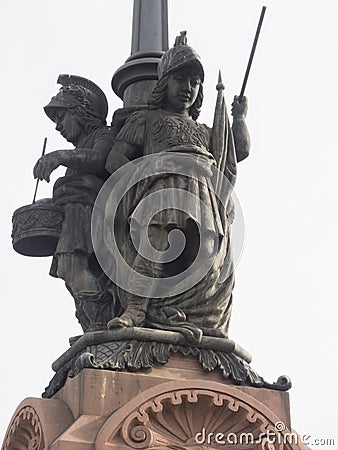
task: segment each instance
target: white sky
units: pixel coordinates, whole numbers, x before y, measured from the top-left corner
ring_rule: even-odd
[[[335,330],[337,326],[337,259],[338,201],[337,92],[338,3],[334,0],[266,0],[267,11],[246,93],[249,99],[248,125],[252,141],[251,157],[240,164],[236,191],[244,213],[246,238],[243,255],[236,272],[236,283],[230,337],[252,353],[254,369],[271,382],[284,372],[291,377],[294,387],[290,390],[292,425],[299,433],[338,441],[336,416],[337,342]],[[48,276],[50,258],[28,258],[16,254],[11,246],[11,215],[14,210],[32,201],[35,184],[32,175],[33,165],[41,153],[44,136],[48,137],[47,151],[70,147],[56,131],[42,108],[58,90],[56,80],[59,73],[72,73],[92,79],[105,91],[110,105],[109,117],[122,104],[110,88],[111,75],[130,56],[132,0],[105,0],[89,1],[3,0],[1,10],[1,87],[2,163],[1,190],[3,194],[1,220],[2,288],[0,339],[2,343],[0,397],[0,442],[15,409],[26,396],[39,397],[53,375],[51,364],[68,346],[68,338],[81,332],[75,318],[73,302],[62,282]],[[188,42],[201,56],[205,70],[205,99],[200,121],[211,125],[215,100],[218,68],[222,69],[228,103],[240,89],[262,4],[259,0],[170,0],[169,29],[171,46],[180,30],[188,30]],[[52,184],[40,183],[38,198],[51,196]],[[64,173],[61,168],[52,176],[52,182]]]

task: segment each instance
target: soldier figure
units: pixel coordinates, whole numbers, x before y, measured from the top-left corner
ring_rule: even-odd
[[[76,315],[84,331],[94,330],[106,328],[106,324],[114,315],[114,307],[115,297],[112,284],[105,275],[97,262],[93,249],[91,234],[91,215],[96,196],[108,176],[104,166],[114,138],[113,130],[105,124],[108,108],[106,97],[99,87],[89,80],[75,75],[60,75],[57,82],[62,85],[59,92],[44,109],[48,117],[56,124],[56,128],[66,140],[72,143],[75,148],[71,150],[57,150],[40,157],[34,168],[34,177],[49,182],[51,172],[61,165],[67,168],[66,174],[55,182],[53,190],[53,201],[64,208],[64,218],[61,233],[51,266],[50,275],[63,279],[67,288],[75,300]]]

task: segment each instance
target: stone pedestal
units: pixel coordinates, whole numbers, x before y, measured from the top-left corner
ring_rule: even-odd
[[[291,430],[288,393],[263,388],[229,385],[218,370],[207,374],[195,358],[173,355],[168,364],[135,373],[106,370],[84,369],[74,378],[69,378],[63,388],[51,399],[26,398],[18,408],[8,428],[2,450],[26,449],[33,450],[44,450],[165,449],[204,449],[221,448],[282,450],[304,448]]]

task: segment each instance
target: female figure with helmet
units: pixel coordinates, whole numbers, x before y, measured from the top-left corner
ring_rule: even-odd
[[[129,283],[130,291],[119,289],[119,295],[124,311],[122,315],[111,320],[108,324],[109,328],[136,326],[147,326],[170,330],[182,331],[193,340],[200,340],[201,334],[226,337],[230,317],[234,279],[232,273],[224,280],[220,280],[220,268],[226,257],[229,238],[229,204],[224,208],[220,207],[211,183],[212,167],[216,164],[212,151],[212,130],[206,126],[197,122],[203,99],[203,89],[204,71],[198,54],[186,44],[185,34],[176,39],[175,45],[162,56],[158,69],[158,81],[149,99],[147,108],[132,114],[117,136],[105,166],[111,174],[130,161],[135,162],[135,177],[143,170],[144,177],[123,199],[124,229],[120,231],[123,255],[131,268]],[[249,138],[244,119],[248,108],[244,97],[240,103],[236,98],[232,108],[234,119],[232,140],[234,144],[228,153],[226,167],[235,177],[236,162],[245,158],[249,150]],[[215,254],[222,263],[213,264],[205,275],[185,291],[172,295],[161,290],[161,281],[188,270],[197,257],[199,251],[206,262]],[[186,244],[183,253],[172,262],[164,262],[160,259],[154,260],[146,258],[146,248],[149,242],[155,251],[165,253],[169,248],[170,233],[175,228],[185,235]],[[145,223],[148,212],[143,205],[146,198],[156,194],[159,205],[170,204],[168,208],[160,209]],[[160,169],[157,175],[147,176],[150,156]],[[130,240],[129,227],[134,228],[139,237],[137,250]],[[180,173],[180,164],[186,165],[187,157],[192,158],[188,175]],[[145,275],[150,282],[141,284],[137,274]],[[169,191],[175,198],[176,203],[168,199]],[[187,203],[186,198],[191,199],[193,194],[195,200]],[[199,227],[197,223],[204,234],[201,240]],[[139,157],[147,157],[143,164]],[[207,206],[201,209],[201,203]]]

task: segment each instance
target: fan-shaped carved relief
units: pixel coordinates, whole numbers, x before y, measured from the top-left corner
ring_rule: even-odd
[[[42,399],[29,397],[22,401],[15,412],[8,427],[7,432],[1,450],[46,450],[52,442],[66,430],[74,421],[73,415],[68,407],[64,402],[54,399]]]
[[[2,450],[43,450],[45,447],[42,428],[40,420],[34,408],[27,406],[19,411],[12,421],[5,438]]]
[[[117,448],[146,449],[209,449],[230,448],[276,450],[292,448],[278,441],[274,443],[265,437],[276,432],[275,425],[278,419],[262,404],[248,395],[231,388],[215,389],[218,383],[205,383],[205,386],[184,388],[185,382],[180,382],[181,388],[176,384],[176,390],[171,382],[166,385],[167,389],[171,383],[171,388],[164,391],[165,387],[161,386],[162,392],[156,392],[160,389],[152,388],[134,399],[110,417],[100,431],[96,443],[96,450]],[[230,443],[225,439],[231,436]]]

